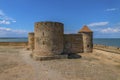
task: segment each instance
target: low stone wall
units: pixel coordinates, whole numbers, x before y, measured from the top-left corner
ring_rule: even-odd
[[[21,46],[26,47],[28,44],[28,42],[0,42],[0,46]]]
[[[120,48],[118,47],[108,46],[104,45],[94,44],[94,48],[93,46],[94,49],[98,49],[110,52],[112,52],[120,54]]]

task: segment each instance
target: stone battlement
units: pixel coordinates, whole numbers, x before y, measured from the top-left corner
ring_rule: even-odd
[[[53,22],[47,21],[49,22],[36,22],[35,25],[40,26],[41,25],[46,26],[44,25],[50,26],[54,26],[52,25],[57,26],[61,26],[65,25],[59,22]]]

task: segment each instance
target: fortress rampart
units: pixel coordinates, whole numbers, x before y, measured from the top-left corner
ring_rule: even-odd
[[[34,34],[35,42],[35,48],[33,54],[34,56],[41,57],[41,58],[44,57],[50,57],[56,55],[60,55],[63,51],[63,46],[64,48],[63,43],[63,30],[64,32],[63,28],[63,24],[58,22],[38,22],[36,23],[35,24],[35,31],[34,29],[35,36]]]
[[[34,48],[34,32],[32,32],[28,34],[28,49],[33,50]]]
[[[44,59],[49,58],[53,58],[54,57],[55,59],[57,55],[57,59],[59,56],[64,56],[61,54],[67,54],[65,55],[72,53],[92,53],[93,48],[93,44],[92,40],[93,38],[93,34],[92,36],[93,32],[86,26],[82,26],[84,27],[76,34],[64,34],[64,24],[59,22],[52,22],[48,21],[50,22],[36,22],[34,28],[34,36],[31,34],[29,34],[29,42],[28,42],[30,47],[30,49],[32,45],[33,52],[32,54],[33,58],[41,60]],[[33,39],[34,37],[34,42],[30,39]],[[33,47],[34,45],[34,48]]]
[[[94,44],[94,49],[104,50],[105,51],[112,52],[120,54],[120,48],[118,47],[108,46],[104,45]]]
[[[0,42],[0,46],[16,46],[27,47],[28,43],[29,42]]]
[[[64,52],[67,53],[83,53],[83,39],[81,34],[64,34]]]

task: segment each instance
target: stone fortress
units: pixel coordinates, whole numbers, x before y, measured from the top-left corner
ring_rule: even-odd
[[[28,39],[28,48],[33,51],[32,53],[32,57],[36,59],[42,60],[45,59],[58,58],[62,57],[66,57],[65,55],[72,53],[91,53],[93,49],[93,33],[87,26],[83,26],[83,27],[80,31],[79,30],[77,34],[64,34],[64,24],[59,22],[51,22],[45,21],[47,22],[36,22],[34,28],[34,32],[30,33],[29,32]],[[66,54],[64,55],[61,54]]]

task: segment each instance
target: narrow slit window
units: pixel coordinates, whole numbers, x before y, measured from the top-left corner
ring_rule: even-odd
[[[59,29],[59,34],[61,32]]]
[[[44,37],[44,33],[43,31],[43,35]]]
[[[45,44],[44,40],[43,42],[43,46]]]
[[[89,45],[86,46],[89,48]]]

